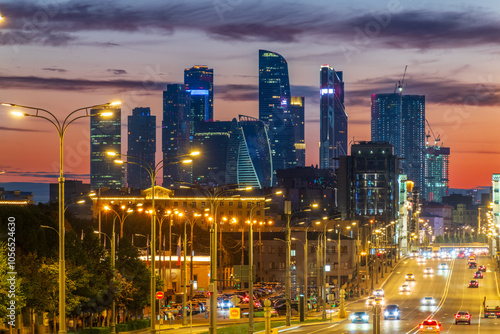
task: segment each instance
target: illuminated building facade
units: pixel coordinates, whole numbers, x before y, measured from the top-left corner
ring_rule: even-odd
[[[380,221],[388,222],[397,220],[399,195],[398,191],[399,165],[398,157],[393,154],[393,146],[386,142],[361,142],[351,146],[351,156],[341,156],[338,174],[338,198],[340,211],[347,214],[347,219],[360,219],[364,217],[374,217]]]
[[[90,117],[90,129],[91,143],[90,148],[91,152],[90,173],[91,178],[90,183],[92,190],[105,187],[112,189],[118,189],[122,187],[123,183],[123,179],[122,166],[115,163],[113,159],[105,152],[110,151],[121,153],[121,109],[117,108],[102,108],[98,109],[91,109],[91,114],[94,115],[110,109],[114,114],[110,117],[103,118],[95,117]]]
[[[427,146],[425,152],[425,197],[428,201],[441,202],[443,197],[448,195],[449,185],[449,163],[450,147],[441,147],[437,145],[433,145],[431,146]]]
[[[131,116],[128,116],[128,146],[127,155],[138,158],[129,160],[138,164],[127,164],[127,183],[128,187],[140,189],[145,189],[151,187],[151,180],[147,171],[143,166],[145,160],[149,166],[155,167],[156,139],[156,116],[152,116],[149,108],[133,108]]]
[[[191,111],[193,119],[193,124],[204,121],[213,121],[213,69],[208,68],[206,65],[196,65],[192,67],[184,70],[184,83],[186,86],[186,90],[191,94]],[[195,132],[195,129],[191,130]]]
[[[242,186],[251,186],[259,189],[272,186],[273,170],[273,163],[266,125],[257,119],[247,116],[240,115],[238,121],[233,120],[228,146],[228,152],[226,172],[226,184],[238,184]]]
[[[320,127],[319,164],[321,169],[332,169],[338,166],[338,158],[342,155],[347,155],[347,115],[345,111],[344,100],[344,92],[343,71],[336,71],[328,65],[323,65],[320,69]]]
[[[293,122],[295,143],[294,145],[296,152],[296,167],[305,167],[305,151],[306,147],[305,140],[305,97],[292,96],[291,99],[290,109]]]
[[[273,184],[276,184],[276,170],[281,169],[292,168],[296,166],[296,155],[293,120],[290,109],[291,98],[288,71],[288,66],[286,60],[278,53],[265,50],[259,50],[259,120],[265,123],[269,128],[269,137],[272,155],[273,177]]]
[[[176,157],[190,153],[190,95],[186,90],[186,86],[182,84],[167,84],[167,90],[163,92],[163,110],[162,133],[162,150],[165,161],[163,169],[163,187],[174,188],[176,185],[174,181],[191,182],[191,166],[186,164],[168,164],[175,161]]]
[[[401,162],[403,171],[408,177],[408,179],[414,182],[416,187],[423,190],[425,185],[424,179],[425,173],[425,96],[421,95],[403,95],[399,93],[394,93],[390,94],[373,94],[371,100],[371,141],[387,141],[394,146],[394,152],[398,157],[403,158]]]

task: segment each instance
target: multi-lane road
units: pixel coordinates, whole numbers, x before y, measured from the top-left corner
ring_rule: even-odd
[[[400,262],[383,286],[385,293],[385,304],[398,304],[401,310],[401,320],[384,320],[382,311],[380,333],[393,333],[404,334],[419,333],[419,324],[429,316],[441,322],[441,333],[500,333],[500,319],[494,318],[484,318],[483,307],[484,296],[488,300],[499,302],[499,293],[496,273],[492,269],[493,262],[489,256],[477,256],[477,264],[486,266],[487,270],[484,274],[484,278],[479,280],[479,288],[469,288],[468,283],[473,277],[476,269],[468,269],[467,259],[454,259],[450,260],[434,259],[427,259],[425,264],[419,264],[416,259],[407,259]],[[371,316],[368,324],[353,324],[348,320],[335,324],[321,324],[293,329],[287,333],[306,333],[310,334],[323,332],[338,333],[373,333],[372,318]],[[463,324],[455,325],[454,316],[457,311],[468,311],[472,315],[471,325]],[[348,312],[367,311],[371,314],[371,308],[365,305],[365,299],[351,304],[347,308]],[[421,306],[421,299],[425,296],[431,296],[437,301],[435,306]],[[398,288],[405,283],[410,283],[411,293],[401,293]],[[406,273],[413,273],[415,277],[415,282],[405,282]],[[449,265],[449,270],[438,270],[438,264],[445,262]],[[425,275],[423,270],[430,266],[435,272],[431,275]]]

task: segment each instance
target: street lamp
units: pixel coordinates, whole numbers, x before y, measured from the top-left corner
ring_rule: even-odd
[[[169,165],[181,163],[191,163],[192,159],[186,159],[165,164],[165,159],[163,159],[153,166],[146,160],[141,158],[122,154],[114,152],[107,152],[108,155],[114,157],[126,157],[129,159],[136,159],[143,163],[140,163],[116,159],[114,163],[123,164],[123,163],[134,164],[140,166],[146,170],[150,177],[152,186],[151,191],[152,212],[151,217],[151,250],[152,255],[151,268],[151,289],[150,293],[151,315],[151,326],[150,333],[155,334],[156,330],[155,326],[156,318],[155,302],[156,300],[156,272],[155,274],[156,265],[155,261],[156,255],[156,225],[155,221],[156,217],[155,196],[155,189],[156,177],[159,172],[165,165]],[[189,154],[173,157],[171,158],[178,158],[190,156],[196,156],[200,153],[196,151]]]
[[[47,110],[41,108],[19,105],[11,103],[0,103],[3,106],[19,108],[23,109],[34,110],[34,114],[17,111],[13,111],[10,113],[17,117],[32,117],[44,119],[52,124],[56,128],[59,139],[59,176],[58,180],[59,184],[59,316],[60,320],[59,329],[60,334],[66,334],[66,307],[65,284],[66,280],[65,269],[65,262],[64,243],[65,239],[64,226],[64,184],[65,182],[63,170],[63,150],[64,136],[70,124],[80,119],[95,116],[101,116],[105,117],[114,115],[112,112],[101,112],[97,114],[90,114],[89,109],[101,107],[113,107],[121,104],[121,102],[111,102],[77,109],[69,113],[62,122],[53,114]],[[80,116],[75,115],[77,112],[85,110],[85,114]]]

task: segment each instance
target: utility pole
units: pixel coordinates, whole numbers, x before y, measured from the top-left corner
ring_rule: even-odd
[[[290,326],[291,324],[291,270],[290,266],[291,248],[290,222],[291,218],[291,201],[285,200],[284,212],[287,217],[286,234],[286,265],[285,263],[286,271],[285,291],[286,305],[286,317],[285,326]]]

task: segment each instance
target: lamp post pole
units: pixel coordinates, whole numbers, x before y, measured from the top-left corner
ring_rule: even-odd
[[[183,319],[182,324],[183,326],[187,326],[188,322],[187,321],[187,309],[186,311],[187,305],[187,263],[186,265],[187,239],[186,224],[187,216],[184,221],[184,234],[183,247],[184,251],[183,272]],[[192,310],[189,311],[192,312]]]
[[[286,266],[285,285],[286,311],[286,315],[285,326],[290,326],[291,324],[291,270],[290,266],[291,248],[291,235],[290,231],[291,209],[291,201],[287,200],[285,202],[285,207],[284,212],[287,216],[286,235],[286,261],[285,268]]]
[[[23,116],[40,118],[50,122],[56,128],[59,139],[59,179],[58,177],[59,203],[58,207],[59,213],[58,219],[59,231],[59,271],[58,275],[59,287],[59,334],[66,334],[66,292],[65,285],[66,281],[65,268],[65,237],[64,228],[65,192],[64,186],[65,180],[63,170],[63,153],[64,135],[70,124],[77,120],[88,117],[97,116],[111,116],[113,112],[103,112],[96,114],[90,114],[89,109],[106,107],[119,105],[122,102],[109,103],[91,106],[77,109],[68,114],[66,118],[61,122],[52,113],[47,110],[40,108],[25,106],[9,103],[0,103],[3,106],[34,110],[36,114],[32,114],[16,111],[11,112],[15,116]],[[72,117],[76,113],[83,110],[87,111],[85,115]],[[40,113],[47,113],[47,116]]]

